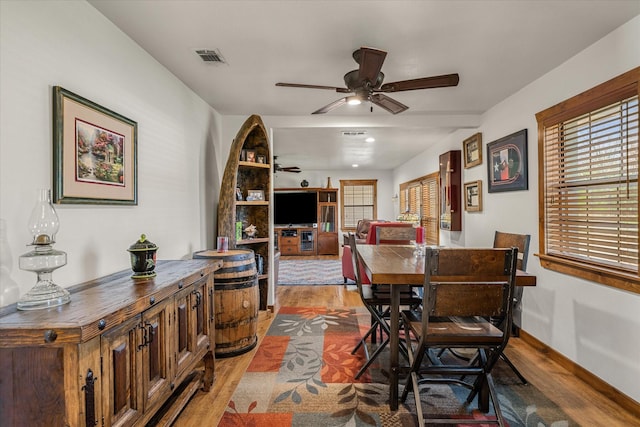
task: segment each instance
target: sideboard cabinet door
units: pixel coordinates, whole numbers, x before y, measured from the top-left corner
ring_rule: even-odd
[[[173,311],[173,299],[168,299],[142,313],[142,321],[141,326],[142,341],[140,345],[141,357],[143,408],[147,414],[155,405],[159,406],[166,397],[171,394],[173,373],[170,366],[171,342],[170,315]]]
[[[138,315],[110,331],[102,335],[101,342],[103,362],[102,380],[103,410],[103,415],[106,427],[115,426],[113,427],[133,426],[142,413],[141,385],[139,368],[141,364],[141,353],[138,348],[141,343],[140,315]]]
[[[201,359],[210,346],[209,334],[210,326],[208,312],[209,304],[208,291],[209,287],[207,278],[203,278],[191,286],[177,293],[175,299],[175,325],[174,344],[177,370],[176,376],[181,377],[187,367],[192,365],[194,359]]]

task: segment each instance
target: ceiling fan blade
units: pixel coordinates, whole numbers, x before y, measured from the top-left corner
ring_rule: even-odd
[[[331,103],[313,112],[312,114],[323,114],[328,112],[343,105],[347,103],[347,98],[345,97]]]
[[[363,83],[367,80],[373,88],[376,83],[383,64],[387,54],[386,52],[377,49],[362,47],[353,54],[354,58],[359,64],[359,80]]]
[[[315,89],[334,90],[340,93],[350,93],[351,91],[346,88],[335,87],[331,86],[315,85],[302,84],[290,83],[284,83],[278,82],[280,83],[276,83],[276,86],[283,87],[306,88]]]
[[[384,92],[397,92],[402,91],[424,89],[446,87],[457,86],[459,82],[459,76],[456,72],[455,74],[449,74],[445,75],[421,78],[388,83],[384,84],[380,87],[379,91]]]
[[[397,114],[404,111],[408,109],[409,107],[383,94],[377,94],[371,95],[371,102],[372,102],[380,107],[393,114]]]

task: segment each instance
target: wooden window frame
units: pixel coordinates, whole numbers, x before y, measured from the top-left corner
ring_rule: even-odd
[[[628,269],[605,265],[569,255],[556,253],[548,250],[547,235],[547,193],[546,183],[548,174],[545,159],[545,129],[562,123],[566,123],[576,118],[602,108],[640,95],[640,66],[619,76],[536,114],[538,124],[539,208],[539,255],[541,267],[638,294],[640,293],[640,270],[632,271]],[[637,165],[638,159],[632,158],[626,161]],[[637,183],[637,175],[631,181]],[[637,239],[634,247],[637,249]]]
[[[356,227],[346,227],[345,216],[346,207],[345,204],[345,187],[354,186],[366,186],[368,185],[373,187],[373,218],[369,219],[377,219],[377,179],[364,179],[360,180],[340,180],[340,194],[341,216],[341,221],[342,227],[340,228],[344,231],[356,231]],[[368,219],[366,218],[360,218],[363,219]]]

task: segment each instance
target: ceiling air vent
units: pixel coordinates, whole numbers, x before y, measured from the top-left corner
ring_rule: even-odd
[[[219,50],[215,49],[211,50],[207,49],[200,49],[195,51],[205,63],[209,63],[222,64],[226,64],[225,60],[219,51]]]
[[[346,130],[348,131],[343,131],[341,132],[342,136],[349,137],[361,136],[366,135],[366,131],[364,130]]]

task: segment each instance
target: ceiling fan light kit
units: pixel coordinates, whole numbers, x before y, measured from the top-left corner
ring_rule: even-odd
[[[359,64],[359,68],[346,73],[344,77],[346,88],[328,86],[293,83],[276,83],[276,86],[285,87],[333,90],[339,93],[354,93],[355,95],[347,96],[331,103],[313,112],[312,114],[324,114],[345,104],[357,105],[366,100],[393,114],[398,114],[408,109],[409,107],[390,97],[383,94],[404,91],[448,87],[457,86],[459,82],[459,74],[451,74],[413,79],[383,84],[384,76],[381,69],[387,54],[385,51],[366,47],[362,47],[353,52],[353,58]]]

